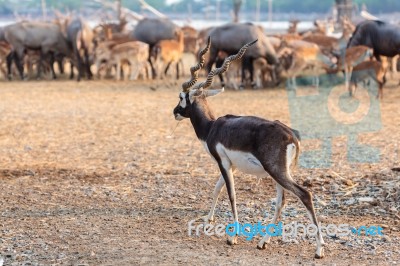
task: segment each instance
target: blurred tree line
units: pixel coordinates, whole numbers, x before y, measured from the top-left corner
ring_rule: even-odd
[[[207,10],[214,12],[217,6],[220,12],[231,12],[233,9],[233,4],[236,0],[182,0],[173,4],[167,4],[167,0],[146,0],[147,3],[162,12],[187,12],[190,10],[194,13],[199,13]],[[273,0],[273,8],[274,12],[283,13],[326,13],[330,11],[335,2],[334,0]],[[362,4],[366,5],[368,11],[374,14],[396,12],[400,12],[400,0],[353,0],[353,3],[360,9]],[[25,12],[32,10],[41,10],[41,0],[0,0],[0,14],[13,14],[14,11]],[[91,0],[45,0],[48,9],[56,8],[62,10],[80,10],[90,8],[98,8],[102,5]],[[242,0],[240,12],[253,12],[256,7],[256,0]],[[139,0],[122,0],[122,5],[140,13],[141,9]],[[267,12],[269,0],[260,0],[261,8],[261,12]],[[112,2],[112,0],[107,1]]]

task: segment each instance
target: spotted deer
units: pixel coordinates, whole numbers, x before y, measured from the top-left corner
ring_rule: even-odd
[[[375,60],[370,61],[364,61],[354,67],[350,80],[349,94],[352,96],[354,95],[357,88],[359,82],[372,79],[377,84],[378,88],[378,93],[376,96],[377,99],[383,99],[383,87],[386,81],[385,79],[386,69],[383,63]]]
[[[118,43],[113,43],[105,42],[99,46],[96,50],[96,65],[99,70],[102,62],[106,62],[110,66],[116,65],[116,73],[115,80],[121,80],[121,68],[124,63],[128,63],[130,66],[130,80],[136,80],[141,72],[147,68],[148,64],[147,60],[148,58],[148,51],[149,49],[148,44],[138,41],[128,41],[130,42]]]
[[[373,53],[373,50],[367,46],[361,45],[357,45],[359,46],[353,46],[348,48],[344,50],[338,59],[338,70],[343,68],[345,79],[345,84],[346,88],[350,93],[351,96],[351,90],[350,86],[352,73],[355,66],[356,66],[364,61],[368,60],[372,57]]]
[[[319,46],[313,43],[308,42],[299,40],[288,42],[282,41],[282,48],[278,52],[279,57],[286,72],[288,79],[288,84],[290,88],[297,89],[296,77],[301,73],[307,68],[311,68],[314,75],[313,82],[316,87],[320,86],[319,85],[319,77],[318,72],[322,71],[328,71],[334,69],[335,65],[333,61],[320,50]]]
[[[222,66],[209,72],[206,81],[196,84],[198,77],[198,72],[204,65],[205,60],[204,55],[210,49],[211,41],[208,37],[207,46],[199,52],[199,62],[190,69],[192,79],[182,84],[182,90],[179,94],[179,102],[172,112],[176,120],[190,119],[195,132],[207,152],[215,161],[219,168],[221,175],[214,189],[212,204],[206,222],[214,221],[214,213],[218,198],[225,183],[233,214],[234,222],[238,224],[238,216],[236,202],[235,184],[233,174],[233,170],[237,168],[243,172],[262,177],[271,176],[276,183],[277,197],[275,213],[271,223],[277,223],[285,203],[285,193],[287,189],[297,196],[305,206],[312,222],[317,227],[317,247],[315,257],[321,259],[324,255],[323,247],[324,243],[313,205],[313,199],[312,194],[293,180],[290,173],[291,166],[297,163],[300,150],[300,137],[298,131],[294,130],[277,120],[272,122],[256,116],[242,116],[228,115],[217,118],[208,104],[207,97],[221,93],[225,89],[209,89],[214,76],[224,73],[228,68],[231,62],[240,59],[248,48],[258,40],[245,44],[237,53],[226,58]],[[270,239],[267,233],[256,246],[263,250]],[[232,245],[237,243],[237,235],[228,238],[228,244]]]

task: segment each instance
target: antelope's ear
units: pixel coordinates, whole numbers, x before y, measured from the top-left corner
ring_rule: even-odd
[[[220,89],[206,90],[204,92],[205,97],[206,97],[214,96],[224,91],[224,87]]]
[[[198,88],[200,89],[192,90],[189,92],[189,99],[192,100],[193,100],[194,96],[195,97],[201,96],[204,91],[203,88]]]

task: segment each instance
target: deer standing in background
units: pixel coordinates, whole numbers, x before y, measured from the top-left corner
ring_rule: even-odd
[[[157,60],[158,58],[162,61],[164,66],[166,63],[166,66],[162,75],[166,75],[168,71],[171,64],[174,63],[176,64],[176,78],[179,79],[179,64],[182,63],[182,59],[184,50],[184,32],[180,30],[175,33],[178,40],[164,40],[160,41],[153,47],[152,54],[154,55],[154,59]]]

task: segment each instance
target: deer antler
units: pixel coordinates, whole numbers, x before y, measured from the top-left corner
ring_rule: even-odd
[[[214,76],[221,74],[227,71],[231,62],[240,59],[244,54],[248,48],[258,41],[258,39],[246,44],[240,49],[238,53],[230,56],[225,59],[223,65],[219,68],[214,69],[210,71],[207,77],[206,81],[203,82],[198,84],[194,87],[193,86],[193,90],[202,88],[205,89],[211,86]]]
[[[205,48],[199,52],[198,59],[199,60],[198,64],[190,68],[191,75],[191,79],[188,81],[183,83],[182,86],[183,91],[185,92],[189,91],[190,87],[191,87],[197,82],[198,76],[198,71],[204,66],[205,60],[204,56],[208,51],[210,47],[211,43],[211,39],[212,38],[208,37],[207,44]]]

